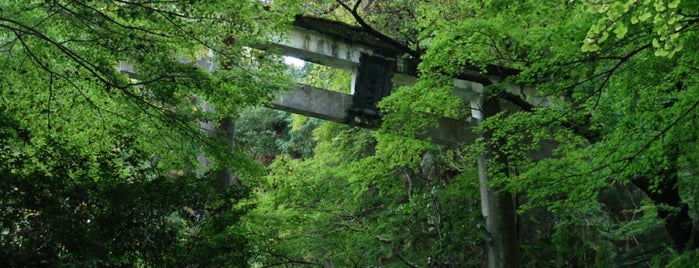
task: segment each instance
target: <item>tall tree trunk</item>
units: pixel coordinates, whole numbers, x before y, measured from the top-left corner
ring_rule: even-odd
[[[490,170],[487,166],[487,160],[493,156],[498,154],[498,149],[497,142],[493,143],[491,133],[486,132],[482,135],[487,143],[496,146],[488,146],[487,151],[477,159],[481,199],[482,213],[485,221],[486,235],[486,245],[488,257],[488,268],[505,268],[520,267],[519,250],[519,242],[517,233],[516,214],[516,208],[514,204],[512,194],[504,190],[495,188],[489,184],[489,174],[496,170]],[[485,118],[496,114],[500,109],[497,99],[485,100],[481,108],[482,117]],[[505,159],[501,157],[497,159]]]
[[[696,249],[699,245],[699,240],[697,237],[697,229],[689,215],[689,208],[687,204],[682,202],[678,185],[679,179],[678,174],[680,170],[678,159],[681,152],[681,138],[676,141],[664,145],[664,149],[666,158],[666,168],[661,168],[657,165],[655,170],[651,170],[650,175],[644,175],[633,178],[632,183],[641,189],[655,204],[660,206],[658,209],[658,217],[664,221],[666,230],[673,241],[673,247],[679,252]],[[657,185],[651,183],[653,178],[660,180]],[[689,141],[695,140],[690,137]]]
[[[657,205],[671,207],[669,208],[659,207],[658,212],[658,217],[664,221],[665,228],[672,239],[674,248],[679,252],[695,249],[699,246],[698,231],[689,215],[689,208],[686,204],[682,202],[677,185],[678,179],[677,172],[674,172],[655,187],[652,186],[648,177],[642,176],[636,178],[631,182],[638,187]]]

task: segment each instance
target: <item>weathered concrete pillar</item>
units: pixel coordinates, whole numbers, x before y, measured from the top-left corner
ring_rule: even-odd
[[[497,163],[503,170],[493,170],[488,167],[488,161],[492,160],[494,156],[498,154],[499,147],[497,143],[493,143],[491,139],[493,138],[491,133],[485,132],[482,136],[487,144],[485,152],[477,157],[477,164],[480,189],[482,213],[484,218],[486,237],[485,241],[489,268],[512,268],[520,267],[519,250],[519,237],[517,233],[516,218],[516,208],[512,194],[507,191],[493,187],[490,183],[490,174],[497,173],[507,173],[507,164],[503,157],[497,157],[504,163]],[[484,97],[483,101],[478,107],[474,107],[479,111],[481,119],[476,121],[480,122],[490,116],[494,115],[500,111],[500,105],[497,99]]]
[[[350,95],[354,95],[357,82],[357,79],[359,75],[359,71],[357,67],[356,67],[352,69],[351,83],[350,94]]]
[[[210,166],[210,162],[204,154],[205,153],[201,153],[197,156],[197,160],[200,165],[196,168],[195,175],[198,179],[199,178],[203,177],[208,170]],[[198,123],[200,131],[204,135],[215,135],[216,131],[216,127],[212,122],[208,121],[199,121]],[[199,100],[195,102],[197,102],[201,109],[203,113],[209,113],[215,111],[212,105],[203,100]]]
[[[219,125],[217,129],[216,136],[223,139],[227,142],[227,146],[226,150],[230,153],[233,153],[234,148],[233,144],[235,136],[235,130],[234,121],[229,115],[220,120]],[[223,167],[216,171],[217,177],[217,188],[219,191],[223,191],[229,187],[240,183],[237,177],[233,171],[230,167]]]

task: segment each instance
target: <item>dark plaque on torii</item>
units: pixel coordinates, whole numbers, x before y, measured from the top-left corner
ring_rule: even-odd
[[[349,111],[350,115],[354,117],[352,120],[359,124],[372,124],[377,122],[380,118],[380,113],[377,104],[382,98],[390,94],[392,86],[391,80],[396,64],[396,60],[378,55],[361,54],[360,58],[360,62],[358,70],[358,76],[355,85],[353,99],[353,103]]]

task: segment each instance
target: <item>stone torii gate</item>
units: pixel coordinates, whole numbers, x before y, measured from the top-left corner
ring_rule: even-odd
[[[257,48],[273,50],[283,54],[330,67],[351,71],[353,75],[351,95],[340,93],[301,84],[291,91],[279,94],[270,106],[277,109],[338,122],[366,127],[373,127],[362,119],[381,116],[375,104],[389,94],[393,83],[402,84],[412,84],[416,79],[417,60],[403,56],[403,52],[397,50],[358,28],[343,23],[317,18],[297,16],[292,28],[286,36],[273,38],[270,43],[258,46]],[[511,194],[497,191],[489,186],[487,159],[497,152],[489,151],[477,158],[482,211],[487,234],[486,243],[488,255],[488,267],[519,267],[519,257],[518,241],[516,227],[516,210]],[[503,109],[518,109],[506,102],[498,100],[485,100],[483,96],[484,85],[500,83],[501,78],[493,75],[474,73],[471,79],[454,79],[454,94],[470,104],[472,113],[470,118],[462,121],[449,118],[439,118],[438,126],[427,129],[427,136],[437,143],[451,145],[472,143],[480,136],[473,133],[472,128],[477,126],[485,117],[493,115]],[[534,89],[512,85],[506,87],[507,95],[514,96],[532,106],[548,106],[548,98],[537,95]],[[544,144],[541,152],[531,152],[530,156],[537,160],[548,156],[554,145]]]
[[[290,31],[284,35],[270,38],[270,42],[255,47],[330,67],[349,71],[353,73],[351,95],[306,85],[298,85],[287,92],[279,93],[269,105],[275,109],[362,127],[376,128],[375,120],[380,118],[380,113],[376,105],[382,98],[390,94],[393,83],[407,85],[414,83],[417,78],[417,59],[402,56],[404,53],[388,45],[358,28],[339,22],[318,18],[297,16]],[[518,267],[518,249],[516,244],[512,247],[510,240],[518,240],[514,224],[516,209],[509,194],[505,192],[497,192],[488,185],[488,168],[485,161],[493,152],[487,152],[477,158],[482,212],[485,222],[485,229],[490,234],[486,240],[489,267]],[[500,83],[501,78],[496,75],[474,73],[462,79],[454,79],[454,94],[470,104],[471,117],[464,120],[443,117],[438,119],[438,126],[427,129],[426,136],[436,143],[447,145],[470,144],[480,137],[472,131],[485,117],[493,115],[502,109],[515,109],[501,101],[485,100],[483,96],[484,84]],[[527,105],[538,106],[549,105],[546,97],[537,95],[534,89],[512,85],[506,87],[508,94],[527,101]],[[529,154],[536,159],[546,158],[551,150],[550,144],[541,151]],[[208,70],[215,68],[210,59],[200,58],[196,64]],[[232,174],[222,170],[221,176],[224,186],[230,185]],[[136,75],[132,65],[122,64],[117,68],[123,72]],[[232,125],[229,118],[223,126]],[[214,125],[201,126],[209,130]]]
[[[286,35],[272,38],[271,42],[257,47],[318,64],[351,72],[352,76],[351,95],[305,85],[298,85],[292,90],[277,95],[270,105],[274,109],[282,110],[341,123],[371,128],[378,127],[373,121],[381,116],[376,104],[391,92],[392,83],[406,85],[414,83],[417,75],[416,70],[417,63],[413,58],[403,57],[403,53],[356,28],[342,23],[323,19],[297,16],[292,28]],[[454,145],[475,140],[476,136],[471,130],[475,125],[475,121],[471,120],[464,121],[443,117],[438,119],[438,126],[427,129],[426,135],[438,144]],[[455,84],[455,93],[464,98],[477,104],[483,85],[469,81],[456,79]]]
[[[268,50],[318,64],[351,72],[352,76],[351,95],[305,85],[298,85],[292,90],[277,95],[270,105],[272,108],[346,124],[372,128],[378,127],[367,120],[380,115],[375,104],[390,93],[392,84],[409,85],[416,81],[418,60],[404,55],[405,53],[396,49],[356,27],[330,20],[312,17],[297,16],[290,31],[284,35],[271,38],[269,43],[256,46],[256,48]],[[437,143],[447,145],[473,142],[478,136],[471,131],[483,117],[481,113],[481,106],[484,81],[460,79],[453,79],[454,94],[470,104],[472,113],[468,120],[459,120],[444,117],[438,118],[438,126],[427,129],[427,136]],[[546,99],[535,95],[534,89],[511,86],[507,90],[514,95],[519,95],[535,105],[546,105]],[[499,83],[499,77],[477,74],[483,79],[489,79],[489,83]]]

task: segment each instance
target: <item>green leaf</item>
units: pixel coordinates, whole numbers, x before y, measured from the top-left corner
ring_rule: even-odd
[[[599,37],[595,43],[600,44],[607,40],[609,36],[609,32],[607,31],[603,31],[602,33],[601,31],[601,36]]]
[[[616,33],[616,37],[617,39],[621,39],[625,36],[628,31],[628,27],[624,24],[620,23],[621,24],[617,24],[616,28],[614,30],[615,35]]]
[[[647,20],[652,17],[652,13],[646,10],[642,13],[642,14],[638,16],[638,19],[642,22]]]
[[[662,12],[666,10],[666,7],[663,1],[656,1],[654,5],[657,12]]]
[[[676,9],[678,7],[681,2],[681,0],[671,0],[668,4],[668,8],[672,9]]]
[[[635,24],[639,22],[638,16],[632,16],[631,21],[632,24]]]

